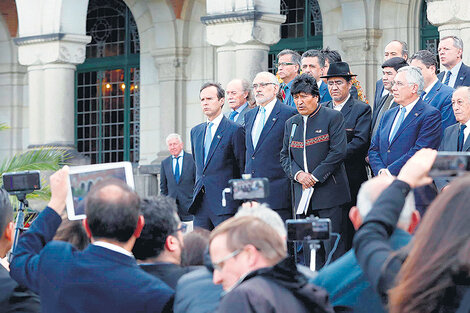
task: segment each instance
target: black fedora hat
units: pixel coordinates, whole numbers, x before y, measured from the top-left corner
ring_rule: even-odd
[[[321,78],[340,77],[353,77],[358,75],[352,74],[350,73],[350,69],[348,64],[345,62],[337,62],[330,64],[330,65],[326,76],[321,76]]]

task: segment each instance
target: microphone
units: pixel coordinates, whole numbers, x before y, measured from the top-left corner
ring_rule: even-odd
[[[295,122],[292,126],[290,137],[290,140],[292,140],[294,136],[297,126],[297,125]]]

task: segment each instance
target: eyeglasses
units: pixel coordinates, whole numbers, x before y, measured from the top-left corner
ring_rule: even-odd
[[[276,66],[277,68],[281,66],[295,65],[295,63],[289,62],[279,62],[281,63],[277,63]]]
[[[252,85],[253,89],[257,89],[259,87],[264,88],[269,85],[272,84],[274,85],[276,83],[268,82],[262,82],[258,84],[254,84]]]
[[[415,83],[407,83],[400,81],[391,81],[390,83],[392,87],[396,86],[400,88],[405,86],[406,85],[412,85]]]
[[[339,87],[340,87],[345,84],[345,82],[341,80],[334,81],[330,80],[328,80],[327,85],[331,87],[335,85]]]
[[[187,224],[182,223],[180,227],[176,229],[175,233],[176,232],[180,231],[184,234],[186,233],[188,226]]]
[[[216,262],[212,262],[212,267],[213,265],[214,270],[222,271],[222,270],[224,266],[224,262],[236,256],[244,250],[240,249],[237,249],[220,260]]]

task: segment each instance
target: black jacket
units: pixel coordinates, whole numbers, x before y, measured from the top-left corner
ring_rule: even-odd
[[[164,282],[174,290],[175,290],[178,281],[181,276],[198,268],[195,266],[183,267],[179,265],[171,263],[156,262],[152,264],[141,264],[139,265],[143,270],[152,275],[160,279]]]
[[[223,313],[240,312],[248,313],[253,312],[293,312],[300,313],[304,312],[333,313],[334,311],[328,300],[328,295],[324,290],[308,282],[307,278],[298,272],[294,262],[289,257],[282,261],[273,267],[263,268],[252,272],[244,278],[241,283],[223,297],[219,306],[218,311]]]
[[[24,287],[18,285],[18,283],[11,278],[8,271],[0,264],[0,313],[15,312],[26,312],[30,313],[35,312],[40,312],[40,304],[39,297],[31,291]]]

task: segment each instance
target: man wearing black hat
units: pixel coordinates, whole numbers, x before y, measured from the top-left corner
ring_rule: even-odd
[[[281,162],[284,170],[288,176],[293,181],[295,194],[295,206],[298,217],[303,218],[312,214],[319,217],[331,219],[332,231],[341,234],[338,246],[333,256],[333,260],[345,253],[344,237],[342,232],[343,228],[343,219],[342,206],[350,201],[349,188],[343,161],[346,155],[347,143],[343,115],[335,110],[326,107],[318,103],[319,93],[315,79],[307,74],[302,74],[294,79],[292,85],[292,94],[299,114],[288,119],[285,124],[283,147],[281,153]],[[336,238],[332,236],[331,240],[323,242],[324,246],[317,254],[316,261],[316,268],[320,269],[331,251]],[[310,200],[305,207],[300,206],[300,201],[304,190],[314,191]]]
[[[346,241],[346,250],[352,247],[352,237],[354,233],[354,229],[351,223],[347,219],[349,209],[356,204],[357,194],[362,183],[367,180],[367,176],[365,159],[369,146],[370,139],[371,109],[369,105],[350,96],[350,90],[352,86],[351,78],[357,75],[351,74],[349,66],[346,62],[337,62],[330,65],[327,75],[321,77],[327,79],[328,90],[333,99],[325,104],[328,107],[341,112],[343,114],[347,139],[347,152],[344,161],[350,188],[351,198],[351,202],[346,205],[343,210],[345,224],[351,224],[351,225],[345,225]]]

